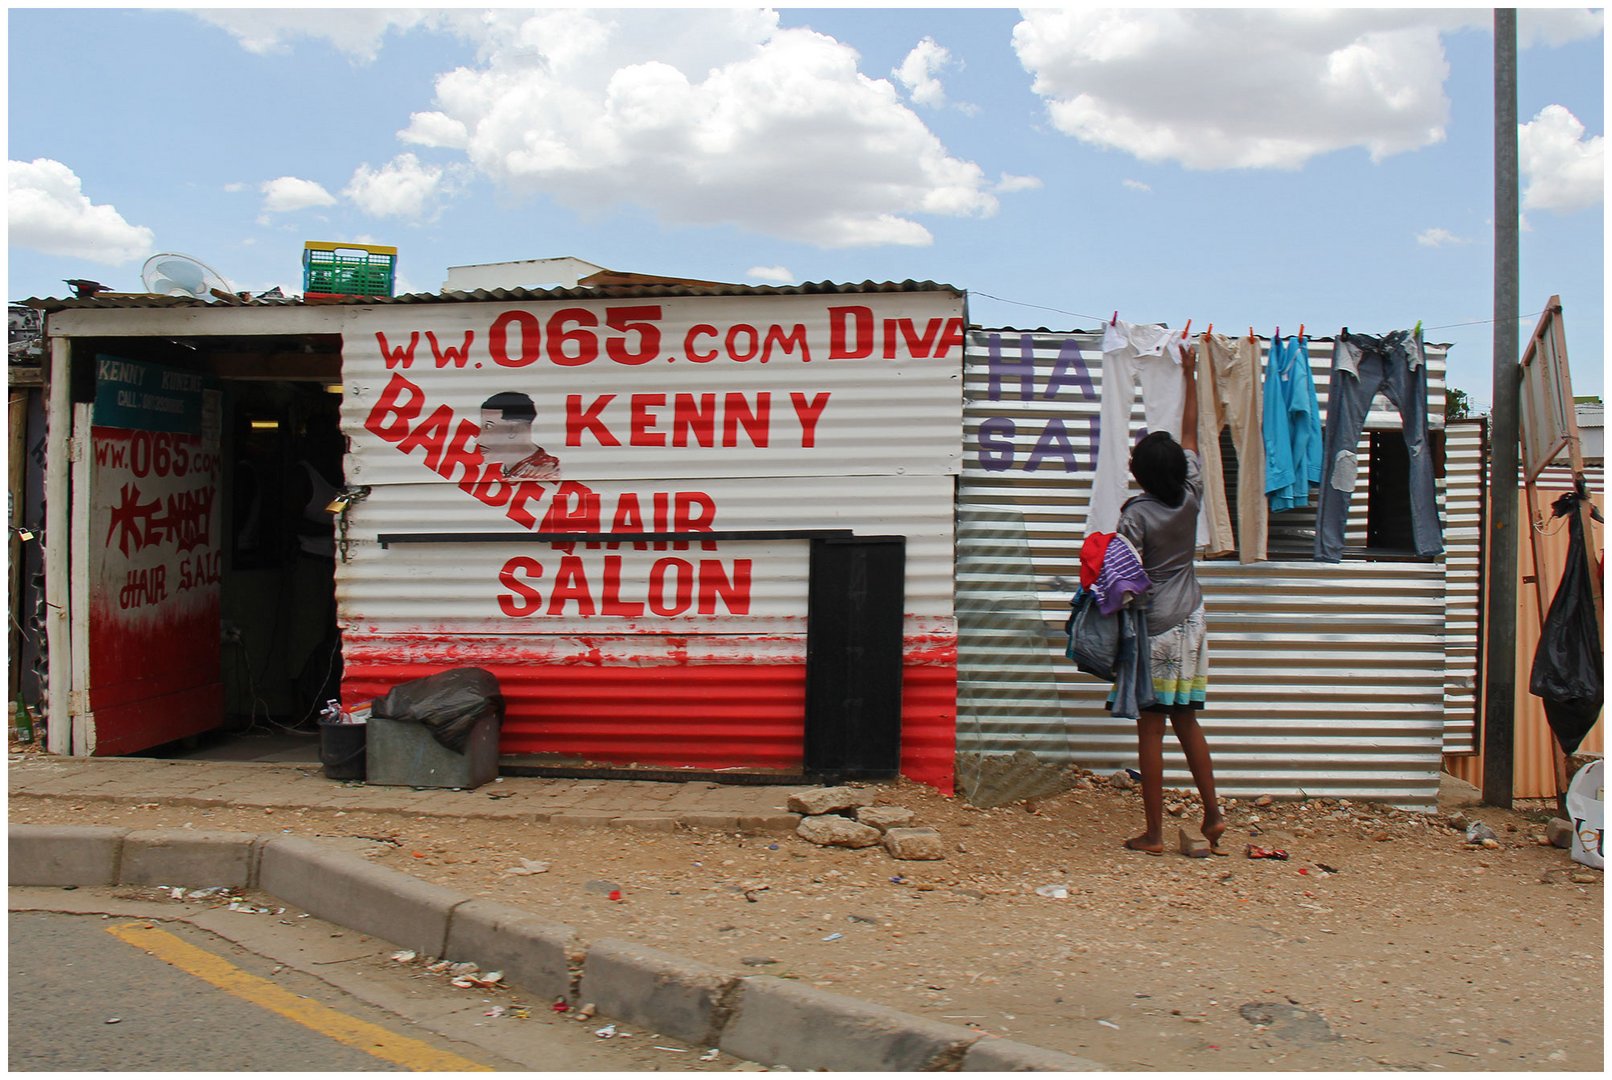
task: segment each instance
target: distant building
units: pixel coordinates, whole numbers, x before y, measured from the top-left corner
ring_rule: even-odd
[[[1581,440],[1581,452],[1586,462],[1602,464],[1604,460],[1604,404],[1600,398],[1575,398],[1575,412]]]

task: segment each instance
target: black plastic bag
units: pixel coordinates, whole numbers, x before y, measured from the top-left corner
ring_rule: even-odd
[[[1591,569],[1578,502],[1583,496],[1577,492],[1565,494],[1553,504],[1553,516],[1569,518],[1569,544],[1567,563],[1543,627],[1531,671],[1529,691],[1543,700],[1547,720],[1564,753],[1572,754],[1595,723],[1603,707],[1603,655],[1590,578]]]
[[[452,669],[398,685],[374,703],[374,715],[394,721],[420,723],[428,727],[439,744],[461,754],[475,726],[489,716],[501,725],[505,705],[496,677],[484,669],[467,667]]]

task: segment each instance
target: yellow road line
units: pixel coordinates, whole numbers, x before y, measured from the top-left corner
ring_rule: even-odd
[[[494,1071],[486,1066],[401,1035],[294,994],[268,980],[246,972],[222,958],[186,942],[173,934],[144,923],[126,923],[105,928],[114,936],[237,997],[282,1016],[338,1042],[413,1071]]]

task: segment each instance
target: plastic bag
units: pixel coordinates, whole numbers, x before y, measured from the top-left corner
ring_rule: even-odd
[[[1570,539],[1566,566],[1543,627],[1530,674],[1529,691],[1542,699],[1547,720],[1564,753],[1572,754],[1595,723],[1603,705],[1603,657],[1590,580],[1590,567],[1581,517],[1576,508],[1582,494],[1571,491],[1553,503],[1553,516],[1568,516]]]
[[[1120,647],[1119,619],[1117,614],[1104,615],[1099,611],[1097,597],[1090,590],[1080,589],[1071,598],[1071,614],[1066,621],[1065,630],[1068,640],[1066,656],[1073,661],[1081,671],[1106,680],[1113,681]]]
[[[374,702],[374,715],[389,720],[421,723],[429,727],[438,744],[461,754],[475,726],[490,715],[497,724],[503,722],[504,702],[495,676],[483,669],[470,667],[452,669],[401,684]]]
[[[1604,826],[1604,761],[1596,760],[1581,768],[1570,783],[1566,797],[1566,808],[1574,828],[1570,855],[1574,861],[1598,870],[1604,870],[1603,846]]]

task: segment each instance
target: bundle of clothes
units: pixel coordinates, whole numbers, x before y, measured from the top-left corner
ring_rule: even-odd
[[[1089,533],[1081,549],[1080,585],[1071,600],[1071,612],[1065,627],[1068,643],[1065,654],[1084,672],[1115,683],[1108,706],[1114,717],[1136,719],[1142,709],[1156,704],[1150,668],[1150,654],[1145,604],[1135,602],[1151,587],[1136,546],[1118,533]]]

